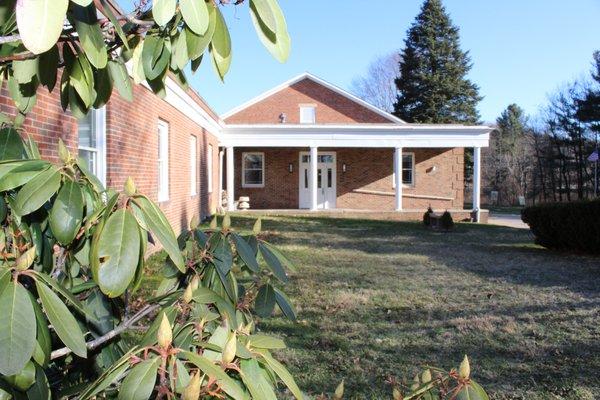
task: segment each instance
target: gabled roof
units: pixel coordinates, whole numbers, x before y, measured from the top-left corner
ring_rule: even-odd
[[[306,72],[296,77],[291,79],[272,89],[267,91],[245,103],[221,115],[221,119],[223,120],[277,93],[299,82],[307,79],[327,88],[360,105],[382,116],[392,122],[398,124],[405,124],[406,122],[387,112],[365,101],[343,89],[309,73]]]

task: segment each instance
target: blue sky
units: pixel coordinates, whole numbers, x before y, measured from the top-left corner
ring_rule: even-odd
[[[231,69],[224,85],[217,79],[208,60],[191,79],[192,85],[218,113],[224,112],[298,74],[308,71],[347,90],[353,79],[364,73],[370,62],[376,57],[402,47],[406,31],[419,11],[422,0],[279,0],[287,19],[292,40],[292,53],[287,64],[280,64],[267,53],[255,35],[246,5],[225,7],[225,14],[232,33],[234,57]],[[493,121],[508,104],[516,102],[530,114],[535,114],[551,92],[564,82],[586,75],[590,69],[593,50],[600,50],[600,0],[445,0],[444,3],[454,22],[460,29],[463,49],[470,51],[473,64],[470,78],[479,85],[484,98],[479,107],[483,121]]]

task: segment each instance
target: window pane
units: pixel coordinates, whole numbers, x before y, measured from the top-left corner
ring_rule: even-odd
[[[406,184],[412,184],[412,170],[403,170],[403,183]]]
[[[412,155],[404,155],[403,158],[403,169],[412,169]]]
[[[316,115],[315,108],[313,107],[301,107],[300,110],[300,123],[308,123],[308,124],[317,122],[316,121]]]
[[[319,158],[319,162],[322,163],[332,163],[333,161],[333,155],[320,155]]]
[[[244,163],[245,161],[245,168],[248,169],[262,169],[263,162],[263,158],[262,155],[256,154],[247,154],[246,153]]]
[[[303,155],[302,158],[302,162],[305,163],[309,163],[310,161],[310,155]]]
[[[255,185],[260,185],[263,183],[262,178],[262,170],[246,170],[245,173],[245,182],[246,184]]]
[[[308,186],[308,169],[304,169],[304,180],[305,184],[304,185],[307,190]]]
[[[79,146],[83,147],[96,148],[96,141],[95,134],[93,131],[93,124],[92,126],[93,118],[93,111],[90,111],[82,120],[78,121],[78,126]]]
[[[332,169],[330,168],[328,168],[327,173],[327,187],[330,188],[332,187]]]
[[[317,185],[319,189],[322,188],[322,171],[323,170],[319,169],[316,171],[318,172],[317,177]]]
[[[80,158],[82,159],[87,166],[90,172],[91,172],[95,175],[97,175],[97,173],[96,152],[85,150],[80,149],[78,153]]]

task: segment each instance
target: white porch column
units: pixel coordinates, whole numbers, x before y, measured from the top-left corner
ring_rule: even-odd
[[[403,193],[402,188],[403,188],[402,169],[402,157],[403,147],[396,147],[394,155],[394,165],[395,201],[396,211],[402,211],[403,206],[402,203],[402,197]]]
[[[226,147],[226,162],[227,166],[226,171],[227,199],[227,205],[228,211],[235,211],[234,179],[234,147]]]
[[[473,178],[473,199],[472,201],[474,210],[477,210],[477,223],[480,219],[481,199],[480,201],[481,193],[481,147],[474,147],[474,155]]]
[[[223,199],[224,179],[223,175],[224,169],[224,151],[220,149],[219,154],[219,172],[218,193],[218,201],[219,209],[222,210],[223,204]]]
[[[318,175],[317,177],[318,161],[318,147],[310,147],[310,161],[309,174],[310,178],[309,182],[310,186],[310,210],[315,212],[318,208],[318,203],[317,192],[318,190],[317,185]]]

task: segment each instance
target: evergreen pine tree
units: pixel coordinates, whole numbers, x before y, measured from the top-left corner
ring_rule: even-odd
[[[468,53],[461,50],[460,46],[459,29],[455,27],[440,0],[425,0],[420,12],[407,34],[400,64],[400,77],[395,81],[399,94],[395,107],[394,114],[407,122],[430,123],[458,123],[473,124],[478,122],[479,116],[476,106],[481,99],[478,92],[478,87],[465,77],[472,66]]]

